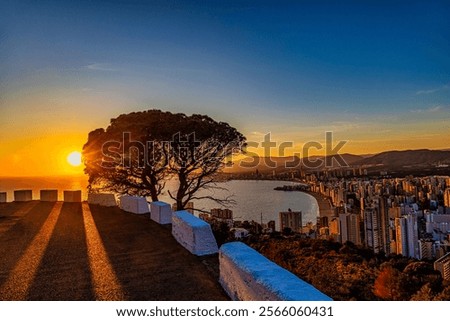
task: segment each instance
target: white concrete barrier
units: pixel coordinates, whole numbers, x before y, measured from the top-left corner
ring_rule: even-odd
[[[124,195],[120,197],[119,202],[119,206],[122,210],[133,213],[138,214],[147,214],[150,212],[148,203],[145,197],[132,196],[126,195]]]
[[[90,204],[105,206],[111,207],[112,206],[117,206],[115,195],[111,193],[89,193],[88,196],[87,202]]]
[[[178,211],[173,213],[172,218],[172,234],[177,241],[184,247],[193,254],[200,256],[217,253],[218,249],[217,243],[212,232],[210,225],[204,221],[196,217],[190,213],[184,210],[185,211]]]
[[[55,202],[58,201],[58,190],[40,190],[40,200],[43,201]]]
[[[172,211],[171,206],[167,203],[159,201],[155,201],[157,202],[151,202],[150,205],[150,218],[154,221],[160,224],[168,224],[172,223]]]
[[[14,201],[19,202],[27,201],[31,201],[32,199],[32,190],[18,190],[14,191]]]
[[[220,274],[220,283],[232,300],[251,301],[330,301],[333,300],[321,292],[308,283],[269,260],[255,250],[240,242],[231,242],[221,246],[219,254]]]
[[[0,203],[4,203],[7,202],[7,192],[0,192]]]
[[[82,200],[82,195],[81,190],[64,190],[63,192],[64,198],[64,202],[81,202]]]

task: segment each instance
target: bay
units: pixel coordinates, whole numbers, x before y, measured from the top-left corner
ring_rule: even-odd
[[[290,209],[294,211],[302,211],[302,222],[304,226],[308,222],[315,222],[319,212],[317,201],[311,195],[301,192],[295,192],[275,191],[274,188],[278,186],[296,184],[291,182],[281,181],[246,180],[235,180],[227,182],[219,183],[220,190],[212,190],[201,192],[198,196],[211,195],[218,198],[224,198],[231,195],[236,204],[228,206],[233,212],[235,220],[246,220],[266,223],[273,219],[276,223],[279,227],[278,213]],[[83,193],[83,197],[86,198],[87,176],[56,176],[54,177],[6,177],[0,178],[0,192],[7,192],[7,201],[13,201],[13,191],[19,189],[33,189],[33,199],[39,199],[39,193],[40,189],[58,189],[60,201],[64,190],[77,189],[81,189]],[[194,207],[202,210],[209,211],[213,208],[222,208],[211,200],[194,200]],[[160,200],[173,204],[166,190],[160,197]],[[167,185],[167,190],[173,190],[176,186],[176,181],[169,181]]]

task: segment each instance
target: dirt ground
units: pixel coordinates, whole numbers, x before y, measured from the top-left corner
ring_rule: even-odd
[[[191,254],[177,243],[171,235],[170,226],[161,226],[150,220],[149,215],[138,215],[125,212],[115,207],[111,208],[77,203],[45,202],[34,201],[21,203],[0,203],[0,300],[200,300],[229,300],[218,282],[218,260],[217,255],[199,258]]]

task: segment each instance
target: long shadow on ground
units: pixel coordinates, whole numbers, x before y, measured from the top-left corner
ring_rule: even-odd
[[[28,294],[28,300],[94,300],[95,298],[92,287],[91,273],[88,258],[84,224],[81,203],[64,203],[62,207],[61,212],[38,270],[33,283]]]
[[[207,269],[200,259],[191,254],[177,243],[171,235],[171,230],[150,220],[148,215],[138,215],[125,212],[117,208],[108,208],[90,205],[92,215],[114,270],[129,300],[229,300],[218,282]]]

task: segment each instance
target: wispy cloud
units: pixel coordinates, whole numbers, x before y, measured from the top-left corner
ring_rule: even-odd
[[[420,90],[416,92],[416,95],[423,95],[435,93],[443,90],[447,90],[450,89],[450,84],[447,84],[442,86],[430,89],[424,90]]]
[[[112,65],[105,63],[94,63],[92,64],[87,65],[84,67],[90,70],[101,71],[117,71],[119,70],[110,66]]]
[[[431,113],[440,111],[444,109],[444,107],[440,105],[432,107],[425,109],[420,109],[410,110],[411,113]]]
[[[361,126],[358,122],[352,121],[354,122],[344,121],[332,121],[330,126],[331,130],[336,131],[334,132],[343,131],[350,131],[355,130],[361,128]]]
[[[267,133],[259,132],[261,131],[253,131],[249,133],[249,135],[254,136],[260,137],[264,137]]]
[[[437,88],[426,90],[420,90],[416,92],[416,95],[431,94],[436,92],[440,90],[441,87],[438,88]]]
[[[429,108],[428,111],[431,112],[436,112],[441,110],[444,108],[441,106],[434,106],[436,107]]]

